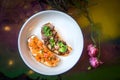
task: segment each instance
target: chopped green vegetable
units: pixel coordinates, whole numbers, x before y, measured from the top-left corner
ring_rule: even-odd
[[[65,46],[64,45],[61,41],[59,42],[58,43],[59,47]]]
[[[65,47],[61,47],[59,50],[59,52],[63,52],[62,53],[67,51],[67,46],[63,46]]]
[[[43,33],[44,31],[45,36],[51,36],[52,34],[51,30],[50,29],[48,26],[44,26],[43,29]]]
[[[50,28],[48,26],[44,26],[43,29],[44,33],[45,32]]]
[[[59,47],[59,52],[62,52],[63,53],[67,51],[67,47],[63,42],[59,42],[58,44],[60,48]]]
[[[55,41],[53,37],[51,37],[49,41],[52,48],[53,47],[55,46]]]

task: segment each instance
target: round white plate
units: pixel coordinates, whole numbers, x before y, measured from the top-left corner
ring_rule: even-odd
[[[18,48],[21,56],[26,65],[36,72],[41,73],[39,74],[50,75],[56,75],[61,74],[69,70],[76,64],[80,57],[82,53],[83,47],[83,36],[81,30],[79,26],[73,18],[66,14],[62,12],[53,10],[47,10],[38,13],[30,17],[23,25],[20,31],[18,39]],[[65,57],[61,56],[58,56],[61,60],[58,66],[54,67],[48,67],[42,64],[37,62],[31,55],[31,54],[27,45],[27,41],[28,37],[29,37],[34,34],[34,35],[38,36],[38,38],[42,40],[41,37],[41,29],[42,25],[49,22],[52,23],[55,27],[55,28],[64,41],[72,47],[72,51],[69,55]]]

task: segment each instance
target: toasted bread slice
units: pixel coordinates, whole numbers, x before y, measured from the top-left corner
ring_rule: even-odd
[[[47,24],[44,24],[41,30],[42,38],[44,42],[44,43],[47,47],[48,49],[57,54],[62,56],[66,56],[69,55],[72,49],[69,45],[68,47],[68,45],[59,35],[55,29],[55,26],[50,23],[45,23]]]
[[[29,36],[28,42],[28,46],[34,58],[39,62],[47,66],[52,67],[57,66],[60,61],[60,59],[52,52],[45,46],[41,40],[40,40],[35,36],[31,36],[30,38]]]

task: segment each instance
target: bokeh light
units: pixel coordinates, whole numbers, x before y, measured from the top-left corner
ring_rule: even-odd
[[[4,28],[4,31],[8,31],[6,32],[11,31],[11,27],[7,25],[8,26],[4,26],[3,30]]]
[[[34,74],[34,71],[33,70],[29,70],[28,73],[28,75]]]
[[[11,66],[15,63],[14,62],[13,60],[9,60],[8,63],[9,66]]]

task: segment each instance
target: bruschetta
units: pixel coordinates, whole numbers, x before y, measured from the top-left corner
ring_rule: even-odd
[[[43,25],[41,30],[42,38],[44,42],[44,43],[47,47],[47,48],[58,55],[62,56],[66,56],[69,55],[72,49],[59,35],[57,31],[55,30],[55,26],[50,23],[47,23]]]
[[[45,46],[41,40],[39,40],[37,36],[33,35],[29,37],[28,40],[28,45],[29,49],[32,54],[32,55],[36,60],[37,61],[47,66],[52,67],[57,66],[60,61],[60,59],[52,52]]]

